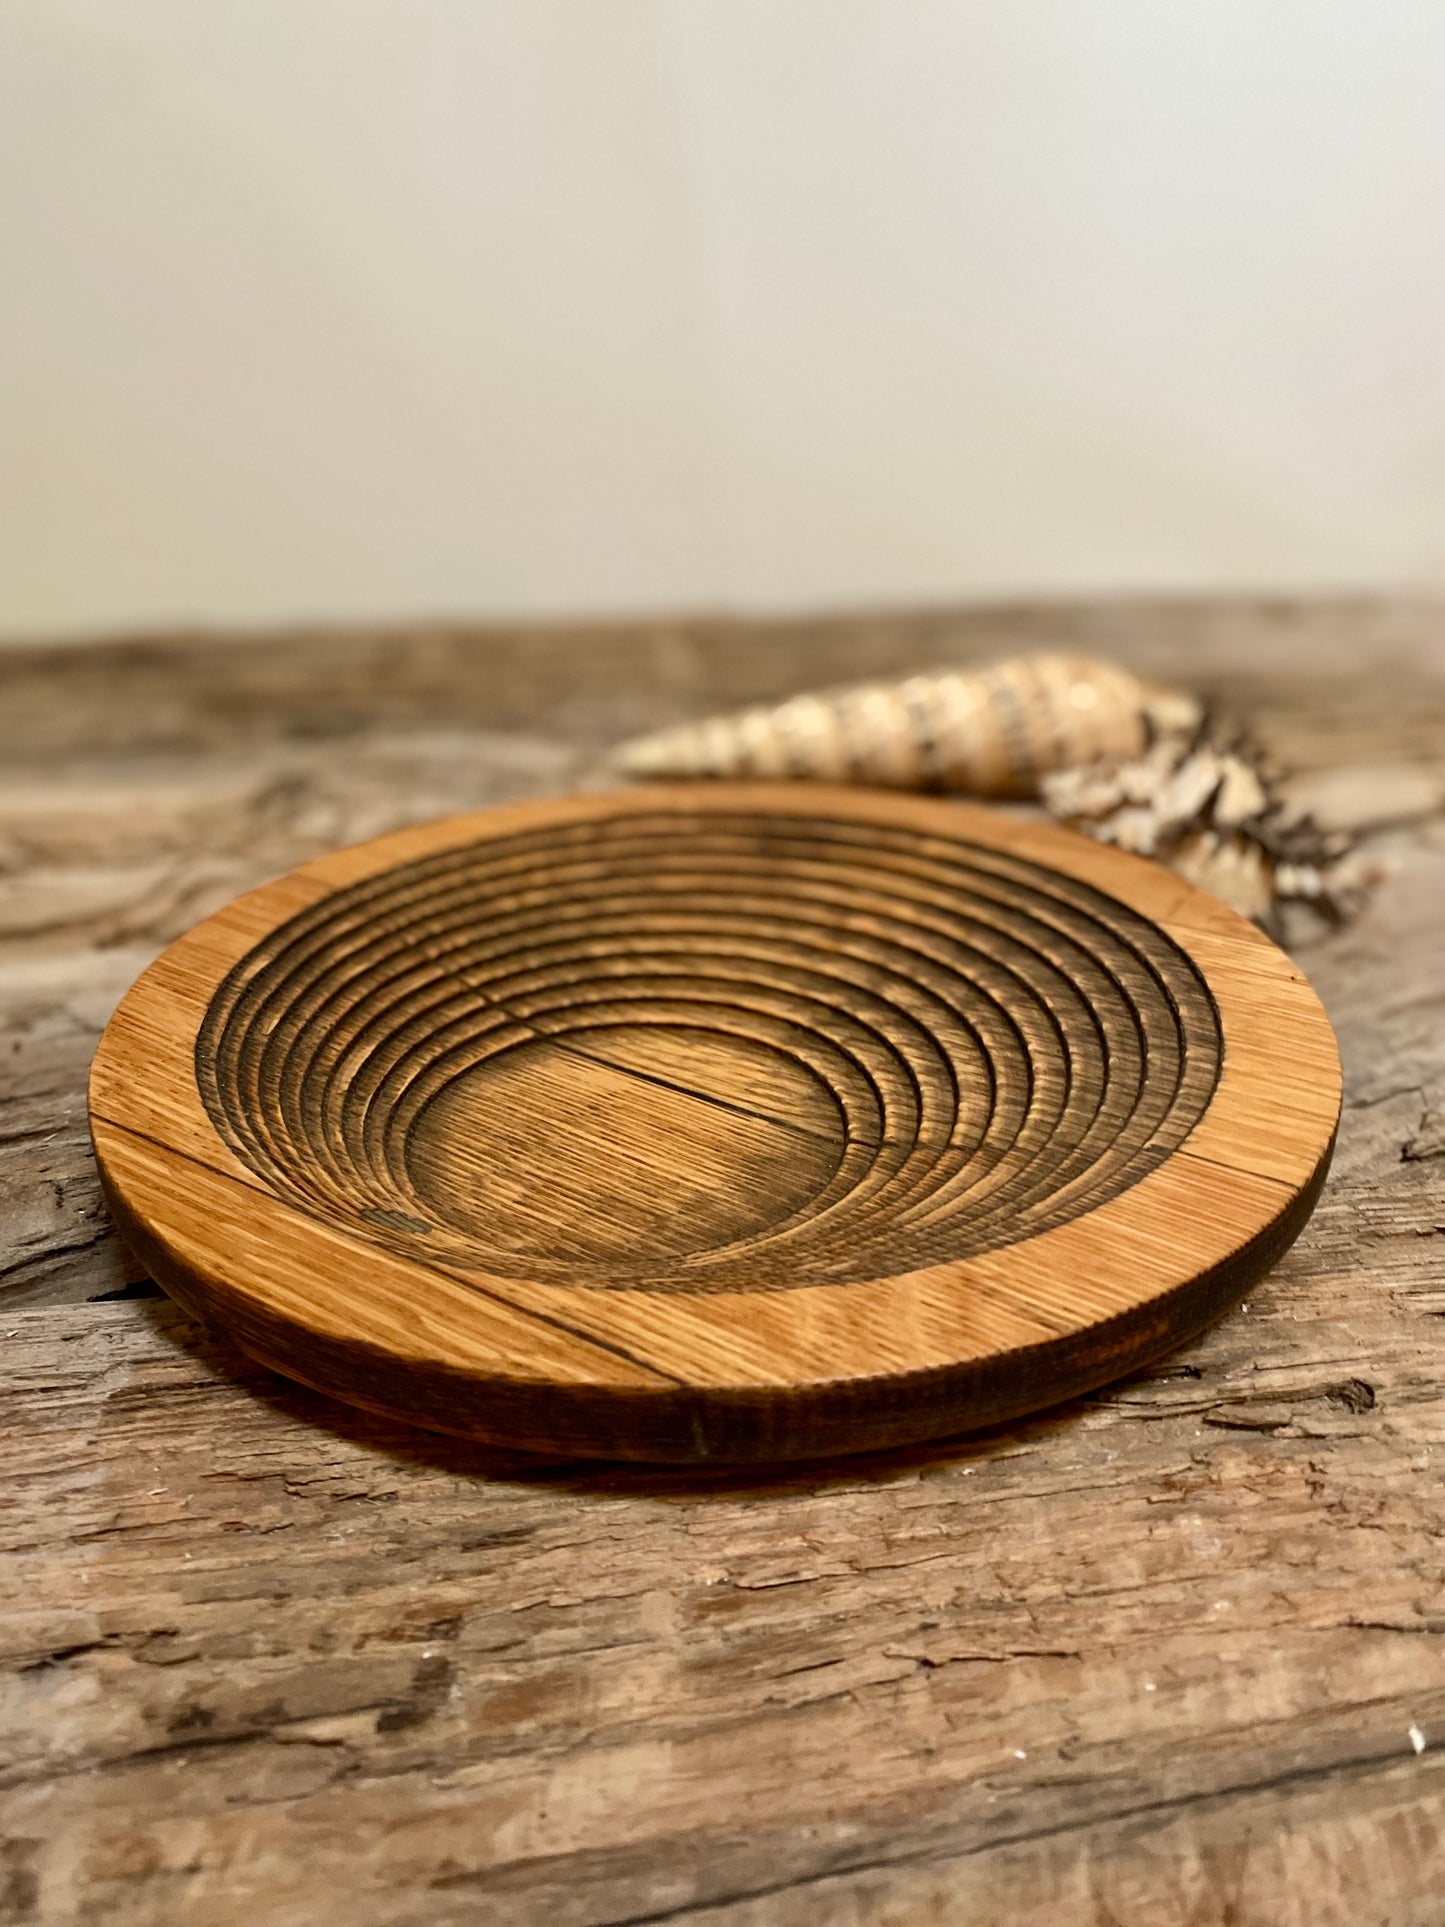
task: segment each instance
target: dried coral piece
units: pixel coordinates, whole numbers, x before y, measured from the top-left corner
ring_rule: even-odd
[[[781,704],[671,729],[624,745],[617,758],[627,774],[644,777],[809,778],[998,797],[1035,795],[1047,773],[1105,759],[1138,757],[1154,740],[1197,732],[1203,707],[1194,696],[1146,682],[1116,665],[1081,656],[1046,655],[1008,659],[981,670],[942,670],[884,683],[796,697]]]

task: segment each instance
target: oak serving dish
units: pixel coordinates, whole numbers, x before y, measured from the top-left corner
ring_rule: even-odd
[[[326,856],[238,900],[175,943],[135,984],[106,1031],[91,1074],[92,1131],[108,1198],[122,1229],[168,1291],[272,1368],[347,1400],[428,1427],[544,1452],[647,1460],[780,1461],[888,1447],[1003,1420],[1101,1385],[1158,1357],[1222,1312],[1294,1240],[1323,1183],[1340,1109],[1339,1059],[1327,1019],[1297,967],[1251,925],[1169,872],[1062,830],[952,801],[810,785],[717,783],[525,805],[435,823]]]

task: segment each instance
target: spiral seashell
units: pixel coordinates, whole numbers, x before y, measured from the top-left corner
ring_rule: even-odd
[[[1203,705],[1192,695],[1148,683],[1114,664],[1084,657],[1041,655],[1007,659],[980,670],[938,670],[891,682],[798,696],[780,704],[665,730],[622,745],[616,760],[627,774],[642,777],[805,778],[997,797],[1034,795],[1047,773],[1105,759],[1137,756],[1162,735],[1191,734],[1200,726]]]
[[[1142,757],[1104,760],[1047,774],[1041,781],[1041,798],[1052,816],[1095,839],[1163,863],[1284,941],[1291,906],[1306,905],[1328,924],[1341,925],[1358,913],[1385,872],[1379,862],[1356,849],[1347,833],[1327,830],[1287,801],[1281,787],[1282,775],[1246,733],[1227,736],[1201,731],[1194,736],[1161,736]]]

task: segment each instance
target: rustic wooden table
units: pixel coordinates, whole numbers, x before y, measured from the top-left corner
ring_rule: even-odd
[[[1384,602],[1086,606],[777,625],[684,624],[508,634],[437,628],[222,642],[186,639],[0,653],[0,1213],[6,1479],[2,1917],[21,1921],[375,1927],[683,1921],[742,1927],[943,1921],[1435,1927],[1445,1918],[1445,1391],[1445,609]],[[509,1460],[373,1422],[268,1376],[154,1294],[108,1228],[87,1144],[83,1080],[96,1037],[121,992],[160,945],[230,895],[328,846],[464,806],[603,783],[601,747],[633,728],[818,681],[1062,639],[1202,684],[1251,714],[1328,813],[1364,824],[1397,868],[1359,924],[1299,950],[1341,1033],[1348,1103],[1334,1178],[1306,1236],[1244,1308],[1156,1372],[1042,1419],[956,1445],[771,1478],[645,1473]]]

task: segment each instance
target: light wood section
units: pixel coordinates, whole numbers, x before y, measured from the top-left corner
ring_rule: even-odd
[[[113,1205],[166,1284],[283,1372],[421,1424],[527,1447],[637,1458],[777,1459],[856,1451],[957,1431],[1061,1399],[1136,1366],[1199,1329],[1281,1253],[1305,1220],[1325,1171],[1339,1110],[1339,1064],[1328,1023],[1301,975],[1259,934],[1167,873],[1054,828],[954,802],[790,785],[688,785],[533,805],[425,826],[316,861],[203,923],[143,976],[108,1029],[92,1075],[96,1146]]]

